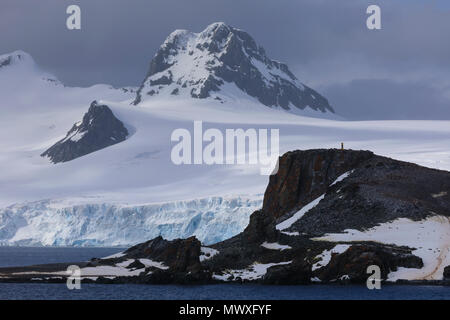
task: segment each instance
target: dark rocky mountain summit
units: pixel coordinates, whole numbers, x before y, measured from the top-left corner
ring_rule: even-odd
[[[169,241],[159,237],[133,247],[117,255],[79,264],[83,276],[88,277],[93,274],[97,275],[96,279],[86,280],[107,283],[211,283],[223,281],[232,282],[258,282],[268,284],[307,284],[313,282],[365,283],[368,277],[367,266],[379,265],[382,280],[387,280],[393,272],[400,271],[415,274],[425,268],[427,272],[409,279],[412,283],[450,284],[448,260],[446,256],[449,251],[448,235],[450,219],[450,172],[432,169],[376,155],[368,151],[320,149],[289,152],[280,157],[278,174],[271,176],[265,193],[263,207],[252,214],[249,225],[241,234],[206,248],[194,237]],[[0,269],[0,281],[49,281],[61,281],[47,273],[40,278],[39,272],[61,272],[67,265],[55,265]],[[374,227],[387,225],[382,238],[376,241],[366,240],[330,240],[323,235],[344,234],[346,230],[353,229],[351,233],[366,232]],[[408,221],[413,225],[416,221],[420,228],[410,230],[403,236],[409,243],[396,244],[384,239],[397,234],[399,225],[387,224],[395,221]],[[415,241],[421,235],[437,233],[436,242],[431,244]],[[435,246],[430,249],[436,256],[418,254],[420,246]],[[426,229],[420,226],[430,219],[441,226]],[[105,266],[118,268],[116,275],[101,272]],[[12,275],[13,272],[26,272],[19,275]],[[394,281],[404,282],[401,276]]]
[[[80,122],[74,124],[64,139],[60,140],[42,154],[43,157],[48,156],[53,163],[66,162],[96,151],[118,143],[124,141],[129,134],[123,123],[115,117],[113,113],[109,107],[105,105],[100,105],[95,101],[92,102],[88,111]]]
[[[160,94],[175,95],[180,95],[184,93],[189,97],[201,99],[210,98],[221,100],[227,99],[220,93],[226,93],[225,84],[233,84],[246,95],[257,99],[261,103],[269,107],[278,106],[288,110],[293,108],[303,109],[308,108],[323,112],[334,112],[327,100],[317,92],[301,83],[288,68],[286,64],[268,58],[264,50],[248,33],[222,23],[214,23],[200,33],[194,33],[184,30],[174,31],[167,39],[151,61],[149,71],[146,78],[139,89],[134,104],[138,104],[147,97]]]

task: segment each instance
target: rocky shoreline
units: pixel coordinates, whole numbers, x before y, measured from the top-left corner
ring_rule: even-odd
[[[334,284],[365,284],[368,278],[367,267],[374,264],[380,268],[382,284],[450,285],[450,173],[376,155],[369,151],[319,149],[289,152],[280,157],[278,174],[271,176],[265,193],[263,207],[252,214],[249,225],[242,233],[232,238],[210,246],[204,246],[194,237],[169,241],[159,237],[134,246],[119,254],[103,258],[94,258],[87,262],[58,264],[0,269],[0,282],[44,282],[55,283],[66,282],[68,265],[80,266],[83,282],[112,284],[119,283],[166,284],[254,283],[280,285]]]

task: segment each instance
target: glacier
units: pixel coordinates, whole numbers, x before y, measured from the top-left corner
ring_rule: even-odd
[[[137,205],[123,205],[107,203],[97,203],[74,205],[64,200],[45,200],[12,205],[0,210],[0,245],[35,246],[128,246],[149,240],[160,235],[166,239],[195,236],[205,244],[212,244],[231,237],[241,232],[248,225],[250,214],[262,206],[262,195],[250,197],[211,197],[189,200]]]

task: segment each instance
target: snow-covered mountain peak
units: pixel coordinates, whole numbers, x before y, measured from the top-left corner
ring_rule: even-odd
[[[243,97],[255,98],[262,104],[272,107],[281,107],[287,110],[295,108],[302,109],[309,108],[324,112],[334,112],[327,100],[319,94],[301,83],[289,69],[287,65],[271,59],[267,56],[265,50],[246,32],[228,25],[222,22],[218,22],[210,25],[198,34],[185,30],[177,30],[171,33],[156,53],[150,64],[150,68],[146,78],[138,91],[134,104],[138,104],[142,101],[156,95],[171,96],[184,96],[202,99],[211,98],[226,103],[230,88],[236,87]]]
[[[11,53],[7,54],[0,55],[0,68],[21,66],[34,67],[36,66],[35,62],[31,55],[21,50],[18,50]]]
[[[0,81],[5,81],[9,83],[13,83],[16,82],[22,85],[36,80],[53,85],[62,85],[58,79],[53,75],[41,69],[30,54],[21,50],[17,50],[11,53],[0,55]]]

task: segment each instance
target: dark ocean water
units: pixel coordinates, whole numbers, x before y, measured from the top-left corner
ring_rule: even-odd
[[[450,288],[435,286],[383,286],[381,290],[369,290],[364,286],[315,285],[307,286],[272,286],[250,285],[215,285],[193,286],[159,285],[116,285],[82,284],[80,290],[68,290],[65,284],[8,284],[0,283],[0,299],[125,299],[129,300],[138,299],[182,299],[195,300],[212,299],[243,300],[247,299],[256,300],[280,300],[339,299],[350,300],[365,299],[385,299],[389,300],[402,299],[414,300],[419,299],[429,299],[450,300]],[[18,266],[57,262],[77,262],[87,260],[93,257],[102,257],[123,251],[119,248],[26,248],[0,247],[0,266]]]
[[[46,247],[0,247],[0,267],[23,266],[39,264],[43,264],[63,262],[74,262],[87,261],[94,257],[100,258],[120,252],[124,250],[123,248],[96,248]]]

